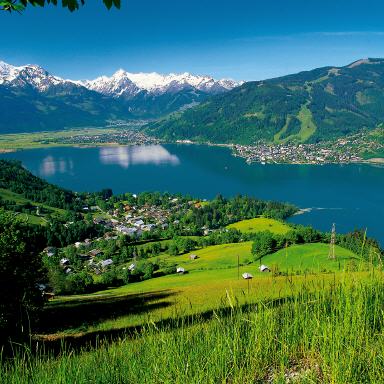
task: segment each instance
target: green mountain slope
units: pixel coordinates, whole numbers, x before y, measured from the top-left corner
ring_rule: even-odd
[[[62,129],[66,127],[77,127],[93,125],[105,125],[106,120],[123,119],[133,118],[131,114],[126,106],[117,100],[103,96],[93,91],[90,91],[82,87],[73,87],[70,89],[56,89],[50,92],[39,93],[32,89],[27,87],[23,88],[8,87],[2,86],[0,89],[0,133],[31,132],[45,130],[49,130]]]
[[[147,129],[149,133],[168,139],[185,139],[223,143],[251,144],[259,140],[278,143],[289,143],[315,142],[337,138],[366,129],[373,129],[384,120],[384,59],[369,59],[357,61],[345,67],[325,67],[265,81],[249,82],[224,94],[213,97],[196,107],[149,125]]]
[[[35,176],[29,171],[22,166],[21,162],[5,160],[0,159],[0,197],[9,200],[15,200],[14,195],[19,195],[22,203],[27,199],[31,202],[44,204],[61,209],[73,209],[81,207],[81,203],[75,193],[64,189],[49,183]]]

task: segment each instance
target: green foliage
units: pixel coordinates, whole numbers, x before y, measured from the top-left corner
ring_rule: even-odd
[[[254,258],[258,259],[270,253],[272,253],[276,246],[276,241],[272,233],[268,231],[263,231],[265,232],[260,232],[255,234],[254,237],[254,242],[252,246],[252,254],[256,257]]]
[[[56,0],[0,0],[0,10],[12,12],[13,11],[19,12],[23,11],[28,5],[33,6],[38,6],[43,7],[47,4],[52,4],[56,6],[59,2]],[[66,8],[71,12],[79,9],[80,5],[84,5],[86,0],[61,0],[62,7]],[[108,9],[111,9],[113,6],[120,9],[120,0],[103,0],[103,2]]]
[[[81,202],[78,202],[77,197],[74,193],[51,184],[35,176],[22,166],[21,162],[17,161],[0,160],[0,188],[8,189],[9,190],[35,202],[44,203],[52,207],[68,209],[81,209]]]
[[[13,214],[7,213],[0,209],[0,324],[0,345],[4,343],[7,338],[11,338],[28,337],[29,329],[33,322],[38,311],[43,304],[42,293],[36,284],[43,282],[45,275],[39,255],[39,251],[41,251],[41,239],[33,233],[21,222],[16,219]]]
[[[255,198],[239,195],[233,198],[228,199],[219,195],[213,200],[199,208],[193,207],[191,212],[182,218],[182,222],[186,225],[194,225],[199,228],[205,227],[210,228],[216,228],[223,227],[227,225],[241,220],[254,218],[260,216],[277,219],[283,219],[291,215],[296,211],[296,207],[289,204],[282,203],[271,201],[260,200]]]

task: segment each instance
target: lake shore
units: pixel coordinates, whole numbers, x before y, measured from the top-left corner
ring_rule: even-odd
[[[223,143],[201,142],[189,140],[164,141],[154,138],[133,130],[125,130],[121,128],[106,128],[96,127],[80,129],[76,128],[62,131],[53,131],[7,134],[0,135],[0,153],[9,153],[23,150],[68,147],[87,148],[163,144],[192,145],[201,145],[211,147],[217,147],[230,148],[232,156],[244,159],[247,164],[257,163],[262,164],[296,164],[300,165],[349,164],[384,164],[384,158],[376,157],[365,159],[355,154],[350,154],[346,151],[341,150],[335,151],[327,147],[312,144],[286,145],[259,144],[254,146],[231,143]]]

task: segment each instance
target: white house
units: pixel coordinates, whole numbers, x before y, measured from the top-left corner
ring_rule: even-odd
[[[102,261],[101,260],[100,264],[102,268],[104,268],[108,266],[113,264],[113,260],[111,259],[107,259]]]
[[[263,272],[270,272],[270,268],[269,267],[265,265],[261,265],[259,268],[260,271]]]
[[[62,266],[67,265],[71,262],[70,261],[68,258],[62,258],[60,261],[60,263]]]
[[[243,273],[242,276],[244,279],[248,280],[253,278],[253,275],[249,273],[245,272],[247,273]]]

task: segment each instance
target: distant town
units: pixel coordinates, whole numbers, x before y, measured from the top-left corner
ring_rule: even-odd
[[[235,156],[241,157],[246,159],[247,163],[251,163],[256,162],[264,164],[269,163],[313,164],[334,163],[343,163],[360,162],[363,160],[359,155],[357,150],[344,150],[344,144],[340,140],[334,145],[328,147],[324,144],[279,144],[275,145],[267,144],[260,144],[253,146],[234,145]]]
[[[161,140],[149,136],[138,130],[134,129],[129,129],[123,128],[115,131],[97,134],[86,134],[82,135],[77,133],[72,136],[68,137],[62,137],[56,138],[50,142],[60,144],[86,145],[90,145],[94,144],[97,145],[104,144],[108,145],[112,144],[127,145],[143,145],[158,144]]]

